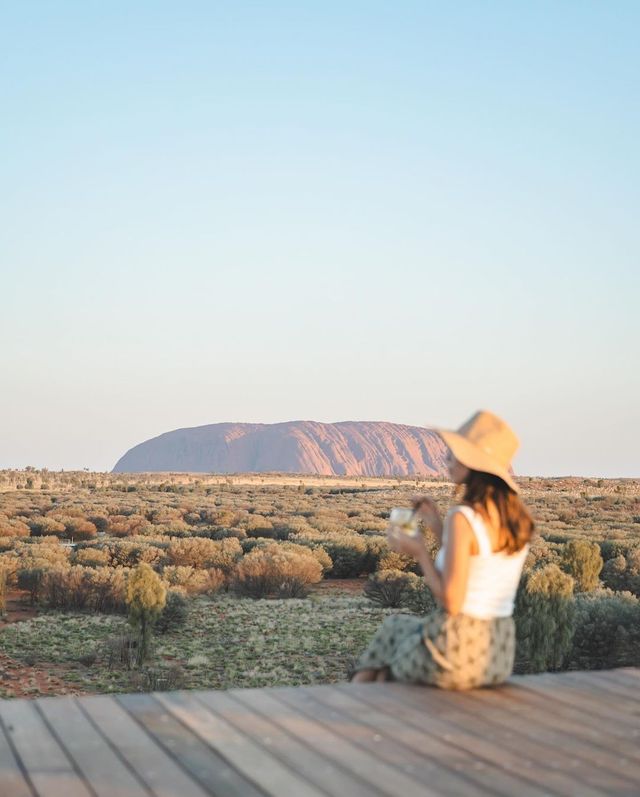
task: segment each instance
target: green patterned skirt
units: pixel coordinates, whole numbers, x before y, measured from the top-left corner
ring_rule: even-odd
[[[428,684],[442,688],[459,690],[502,683],[511,675],[515,654],[515,625],[512,617],[481,619],[459,614],[452,617],[439,608],[422,618],[409,615],[392,615],[387,617],[358,661],[355,670],[388,668],[392,680],[413,683]]]

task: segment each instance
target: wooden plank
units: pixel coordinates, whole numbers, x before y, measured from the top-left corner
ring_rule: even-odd
[[[405,721],[414,726],[447,737],[454,745],[462,747],[482,759],[504,769],[524,781],[538,788],[540,794],[550,793],[574,797],[576,793],[576,784],[574,779],[563,772],[542,768],[537,760],[529,755],[529,749],[513,743],[508,734],[498,733],[484,725],[481,717],[465,717],[463,721],[451,711],[452,717],[445,716],[447,709],[445,703],[445,713],[438,710],[438,690],[401,684],[389,684],[387,688],[396,692],[394,696],[396,712],[401,712]],[[605,797],[605,793],[585,786],[579,790],[582,797]],[[368,695],[366,699],[370,702],[374,699]]]
[[[514,714],[503,707],[508,701],[499,690],[475,690],[467,693],[455,693],[442,696],[437,694],[436,699],[445,698],[447,706],[459,712],[460,722],[465,725],[481,716],[481,721],[493,733],[500,729],[496,736],[504,745],[506,737],[513,741],[513,749],[527,749],[527,755],[537,758],[540,766],[566,772],[576,784],[581,782],[608,793],[615,788],[616,794],[633,796],[637,795],[640,767],[636,767],[636,777],[622,772],[618,758],[604,755],[595,747],[555,731],[553,727],[538,723],[533,712],[528,712],[525,719],[521,713]],[[449,720],[454,718],[453,711],[448,710],[446,716]]]
[[[244,734],[268,749],[274,755],[315,786],[331,794],[347,794],[351,797],[373,797],[380,793],[370,785],[330,762],[306,744],[304,739],[300,739],[288,733],[274,722],[272,717],[260,713],[244,690],[234,690],[230,692],[199,692],[194,695],[210,710],[227,721]]]
[[[626,669],[621,668],[605,672],[607,680],[625,685],[636,691],[636,699],[640,699],[640,677],[635,676]]]
[[[0,722],[0,794],[3,797],[33,797],[34,793],[28,783],[26,777],[23,773],[15,756],[8,738]]]
[[[580,672],[567,672],[564,681],[565,684],[576,685],[579,687],[586,686],[590,689],[604,694],[605,699],[609,699],[610,694],[627,703],[630,713],[638,716],[640,709],[640,697],[638,688],[619,683],[599,673],[582,671]]]
[[[575,734],[607,750],[613,749],[619,754],[636,761],[640,761],[640,752],[637,741],[632,738],[627,728],[616,726],[614,718],[610,716],[607,721],[597,719],[568,703],[557,700],[551,704],[548,693],[544,690],[540,691],[521,685],[509,685],[502,687],[502,691],[508,701],[524,704],[527,712],[536,711],[547,717],[549,722],[560,729],[564,728],[568,734]]]
[[[167,711],[182,722],[204,742],[230,762],[235,768],[242,772],[268,794],[278,795],[285,794],[294,794],[300,797],[326,797],[326,792],[321,791],[275,757],[220,716],[215,715],[204,706],[195,696],[185,692],[179,693],[157,693],[155,697]]]
[[[122,706],[109,696],[92,696],[77,699],[79,706],[108,741],[138,776],[157,797],[206,797],[208,793],[193,780],[125,710]]]
[[[85,782],[47,726],[33,702],[26,700],[0,700],[0,717],[20,761],[38,797],[91,797],[91,792]]]
[[[350,718],[352,722],[361,725],[364,744],[389,763],[411,767],[408,772],[414,771],[416,777],[423,779],[440,793],[473,797],[482,791],[511,796],[517,788],[519,794],[526,792],[527,786],[517,779],[497,768],[480,761],[466,751],[452,746],[436,735],[427,736],[403,722],[401,708],[396,717],[376,709],[377,696],[373,695],[371,704],[364,703],[344,688],[312,687],[308,690],[315,699]]]
[[[476,713],[466,694],[436,690],[419,690],[418,696],[414,687],[398,685],[401,698],[412,703],[420,702],[429,710],[438,712],[438,716],[478,735],[491,739],[494,745],[503,751],[510,751],[516,758],[525,749],[527,757],[534,761],[534,768],[537,772],[546,770],[545,779],[559,793],[575,795],[577,786],[580,795],[605,795],[609,792],[596,785],[599,779],[597,768],[590,772],[585,762],[574,756],[569,755],[564,747],[558,748],[548,744],[541,738],[539,733],[535,736],[523,737],[519,732],[517,725],[506,728],[498,723],[492,721],[490,709],[481,714]],[[429,692],[421,701],[420,699],[425,692]]]
[[[559,685],[556,678],[548,678],[546,673],[527,678],[523,677],[513,683],[521,688],[529,690],[545,696],[550,705],[567,704],[583,712],[585,722],[592,722],[596,719],[609,725],[615,724],[629,735],[636,737],[640,737],[640,719],[629,715],[628,705],[613,696],[605,701],[601,698],[594,696],[593,691],[586,687],[579,687],[571,684],[568,680]]]
[[[97,797],[148,797],[150,793],[114,751],[81,710],[72,696],[42,698],[36,701],[36,707],[43,715],[50,728],[75,764]]]
[[[156,700],[149,694],[133,694],[131,695],[120,695],[115,698],[126,710],[161,746],[167,754],[206,790],[218,797],[264,797],[264,793],[243,775],[238,772],[220,755],[207,745],[187,727],[173,716]]]
[[[518,690],[505,685],[497,695],[488,690],[476,690],[466,694],[469,700],[478,705],[478,712],[485,714],[493,721],[500,721],[507,727],[511,724],[517,724],[520,733],[527,736],[539,734],[551,744],[617,776],[622,776],[632,784],[640,783],[640,762],[628,758],[618,747],[616,742],[612,743],[612,736],[601,729],[598,723],[593,726],[585,726],[583,721],[567,718],[565,711],[554,706],[554,712],[550,713],[547,706],[541,708],[539,703],[521,698],[521,694]]]
[[[268,690],[250,690],[251,705],[270,717],[291,734],[301,739],[328,760],[352,773],[369,784],[373,792],[380,793],[394,797],[400,794],[407,797],[429,794],[420,783],[408,775],[393,769],[373,755],[362,749],[349,738],[349,734],[340,734],[334,725],[321,722],[315,716],[310,716],[296,705],[291,705],[284,689],[272,689]],[[357,727],[352,725],[351,731],[356,733]]]

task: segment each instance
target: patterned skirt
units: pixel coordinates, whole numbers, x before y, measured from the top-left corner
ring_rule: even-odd
[[[388,668],[392,680],[411,683],[428,684],[442,688],[460,690],[502,683],[511,675],[515,654],[515,625],[512,617],[481,619],[459,614],[451,617],[439,607],[423,618],[409,615],[392,615],[387,617],[356,664],[355,670]]]

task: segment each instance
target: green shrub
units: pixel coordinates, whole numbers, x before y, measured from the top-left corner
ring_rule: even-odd
[[[367,581],[364,588],[365,595],[376,604],[386,608],[405,608],[419,615],[424,615],[436,608],[436,602],[423,577],[410,573],[394,570],[384,570],[372,574]]]
[[[371,574],[364,586],[364,595],[374,603],[385,608],[400,608],[403,604],[403,600],[406,596],[408,583],[407,574],[399,570],[388,569]]]
[[[530,672],[537,672],[560,669],[571,646],[574,630],[574,616],[575,610],[573,596],[574,582],[571,576],[561,571],[558,566],[552,564],[528,572],[522,578],[516,598],[515,615],[517,638],[517,653],[518,669]]]
[[[636,595],[640,595],[640,548],[635,547],[628,550],[626,556],[622,554],[609,559],[605,563],[601,573],[602,580],[605,586],[613,590],[620,591],[628,591]]]
[[[599,584],[599,576],[603,566],[603,561],[600,550],[600,546],[596,543],[581,539],[574,539],[565,544],[562,554],[562,567],[574,580],[574,588],[576,592],[588,592],[597,588]]]
[[[333,539],[329,538],[322,542],[322,547],[332,560],[332,567],[328,575],[334,578],[354,578],[366,573],[373,572],[372,559],[366,543],[362,538],[356,535],[342,535]]]
[[[571,667],[579,669],[590,669],[613,668],[627,666],[637,666],[640,661],[640,602],[637,597],[627,592],[619,593],[604,590],[600,592],[579,595],[576,599],[576,629],[570,659]]]
[[[167,591],[166,602],[160,614],[156,623],[156,628],[158,632],[163,634],[185,625],[188,619],[189,613],[189,601],[181,589],[169,588]]]

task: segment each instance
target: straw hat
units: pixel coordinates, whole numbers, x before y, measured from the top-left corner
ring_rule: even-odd
[[[470,469],[495,475],[507,483],[516,493],[520,491],[510,473],[511,461],[519,445],[519,440],[511,429],[502,419],[490,412],[482,410],[476,413],[456,431],[439,429],[434,429],[442,438],[458,461]]]

